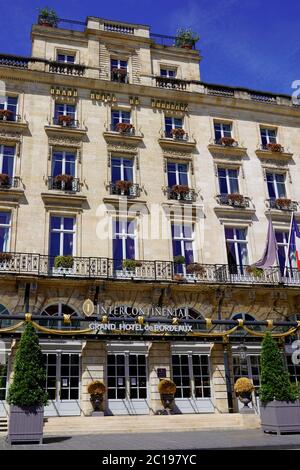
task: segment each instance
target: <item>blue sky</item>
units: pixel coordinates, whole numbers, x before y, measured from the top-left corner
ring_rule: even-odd
[[[0,0],[0,12],[1,22],[0,39],[1,43],[0,52],[24,55],[30,55],[30,34],[31,24],[36,21],[38,8],[47,5],[55,9],[60,17],[85,21],[86,16],[98,16],[103,18],[120,20],[151,25],[153,33],[175,35],[177,27],[190,27],[200,35],[199,47],[203,58],[201,66],[201,77],[203,81],[251,88],[261,90],[291,94],[291,82],[299,78],[300,50],[299,29],[300,3],[293,0],[242,0],[159,0],[116,0],[104,2],[97,0],[14,0]]]

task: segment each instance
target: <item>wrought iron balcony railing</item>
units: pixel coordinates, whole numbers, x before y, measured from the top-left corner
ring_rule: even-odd
[[[53,62],[49,62],[49,72],[76,76],[84,76],[85,72],[85,67],[84,65],[54,61]]]
[[[299,202],[290,200],[291,199],[282,198],[272,199],[272,198],[266,200],[268,208],[270,209],[274,209],[291,212],[299,210],[298,209],[298,203]]]
[[[214,144],[217,145],[225,147],[239,147],[239,145],[237,141],[231,137],[224,137],[222,138],[214,139]]]
[[[4,174],[0,174],[0,190],[5,189],[15,188],[19,187],[20,183],[20,177],[12,177],[8,175]]]
[[[274,285],[300,285],[300,274],[297,269],[290,269],[282,275],[279,268],[275,267],[264,270],[256,270],[251,267],[243,266],[231,266],[223,264],[207,264],[193,263],[189,265],[176,264],[172,261],[153,260],[137,260],[128,264],[121,260],[93,257],[79,257],[67,258],[65,266],[61,259],[58,267],[55,258],[50,256],[31,253],[0,253],[0,274],[25,275],[44,277],[98,278],[107,279],[144,281],[173,282],[203,284],[241,284]]]
[[[244,196],[240,194],[220,194],[216,196],[216,197],[218,204],[240,208],[249,208],[250,206],[250,198]]]
[[[167,193],[168,199],[189,202],[194,202],[196,199],[196,194],[194,189],[188,188],[184,189],[180,189],[180,185],[177,185],[179,189],[177,189],[173,187],[168,187],[167,189]]]
[[[125,72],[121,71],[123,69],[118,69],[118,71],[111,70],[111,81],[125,84],[129,83],[129,80],[128,73],[123,73]]]
[[[284,147],[280,144],[274,143],[269,143],[267,144],[260,144],[260,150],[270,151],[273,152],[280,153],[284,153],[285,151]]]
[[[79,128],[79,121],[70,117],[70,119],[62,119],[59,117],[54,117],[52,122],[53,122],[54,125],[58,125],[62,127],[75,128]],[[69,116],[63,116],[67,118]]]
[[[176,78],[159,76],[155,77],[157,87],[170,89],[186,91],[188,86],[190,82],[185,80],[181,80]]]
[[[137,135],[136,134],[136,132],[135,127],[128,123],[124,123],[118,122],[120,123],[112,124],[110,126],[110,131],[113,132],[117,132],[122,135],[131,136]]]
[[[165,137],[163,138],[171,139],[177,141],[181,141],[188,142],[189,140],[189,135],[182,129],[181,129],[177,128],[179,129],[165,130],[164,131],[163,136]]]
[[[109,191],[111,195],[126,196],[130,198],[135,198],[140,196],[140,189],[139,184],[130,182],[128,181],[120,181],[118,182],[110,182],[109,185]]]
[[[54,177],[49,175],[48,180],[48,189],[51,190],[57,190],[75,192],[80,192],[81,188],[81,186],[79,178],[75,178],[69,175],[59,175]]]

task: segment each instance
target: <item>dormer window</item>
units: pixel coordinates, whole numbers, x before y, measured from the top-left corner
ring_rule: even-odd
[[[161,77],[170,78],[176,78],[176,70],[174,69],[161,68],[160,71],[160,75]]]
[[[128,62],[124,60],[115,59],[111,59],[111,80],[114,81],[121,83],[128,83]]]
[[[58,53],[57,56],[57,61],[61,63],[72,64],[76,63],[75,62],[75,54],[70,54]]]

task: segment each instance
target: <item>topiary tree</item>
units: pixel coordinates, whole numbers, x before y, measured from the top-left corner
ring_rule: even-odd
[[[262,349],[260,361],[261,367],[261,385],[259,393],[259,396],[262,403],[266,403],[274,400],[283,401],[294,401],[297,397],[290,381],[289,374],[285,366],[282,353],[281,353],[275,340],[269,332],[267,332],[262,343]]]
[[[8,403],[22,408],[31,407],[40,407],[47,404],[48,395],[45,389],[46,371],[42,353],[39,343],[38,336],[32,324],[28,323],[25,328],[20,341],[16,355],[14,366],[14,375],[12,384],[10,385],[7,399]]]

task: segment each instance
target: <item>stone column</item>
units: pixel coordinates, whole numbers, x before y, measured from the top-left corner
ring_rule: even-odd
[[[154,413],[158,410],[163,408],[158,391],[158,384],[160,380],[157,374],[157,369],[162,368],[166,369],[166,378],[171,378],[171,363],[170,342],[153,342],[150,348],[148,357],[149,377],[150,403],[151,408],[152,408],[151,412]]]
[[[106,348],[106,343],[98,341],[87,341],[82,350],[82,376],[81,405],[82,413],[86,416],[91,415],[93,408],[90,402],[90,396],[87,391],[87,385],[94,380],[99,380],[103,381],[107,389],[107,383],[105,382],[106,372],[106,363],[107,359]],[[107,392],[105,395],[103,406],[104,411],[107,407]]]
[[[227,413],[230,411],[229,408],[227,392],[226,373],[224,359],[224,348],[227,347],[227,352],[228,362],[230,377],[232,398],[234,407],[235,409],[235,402],[236,402],[233,391],[233,371],[232,356],[231,347],[228,343],[227,345],[217,343],[212,347],[211,354],[212,383],[213,389],[213,393],[215,409],[216,413]]]

